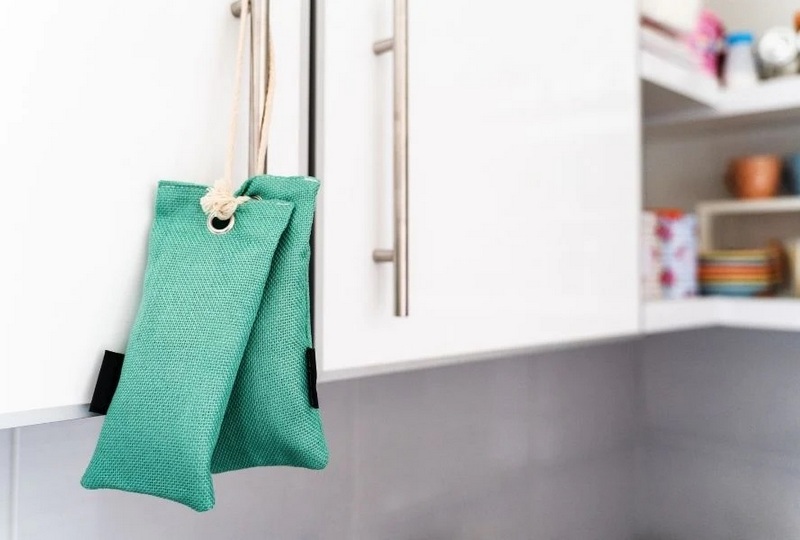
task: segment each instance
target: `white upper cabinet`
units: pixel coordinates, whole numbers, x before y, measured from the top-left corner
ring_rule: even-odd
[[[638,214],[640,206],[640,134],[636,3],[583,0],[546,3],[500,0],[493,2],[408,0],[409,317],[395,318],[393,265],[373,263],[373,249],[392,247],[392,53],[375,56],[372,43],[392,35],[392,0],[319,2],[317,58],[317,172],[323,184],[316,241],[316,335],[325,377],[393,368],[401,363],[515,350],[631,334],[638,330]]]
[[[238,21],[232,17],[228,0],[143,0],[127,2],[39,0],[37,2],[0,2],[0,172],[3,178],[0,302],[0,428],[84,414],[89,402],[104,348],[123,352],[139,298],[157,180],[168,179],[210,184],[223,173],[234,72]],[[277,59],[278,81],[270,153],[270,172],[284,174],[306,173],[307,157],[308,2],[272,1],[272,16]],[[246,91],[242,106],[238,181],[244,181],[247,146]]]

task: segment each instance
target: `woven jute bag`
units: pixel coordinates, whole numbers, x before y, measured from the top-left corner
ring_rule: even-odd
[[[328,463],[328,451],[314,394],[309,287],[310,236],[319,181],[310,177],[255,176],[234,193],[232,179],[235,139],[249,3],[244,1],[240,23],[233,108],[225,176],[211,187],[163,180],[159,183],[140,307],[128,343],[122,373],[82,485],[89,489],[111,488],[172,499],[200,512],[213,508],[215,500],[211,473],[258,466],[283,465],[320,469]],[[269,81],[260,139],[259,170],[263,170],[274,84],[274,59],[270,42]]]

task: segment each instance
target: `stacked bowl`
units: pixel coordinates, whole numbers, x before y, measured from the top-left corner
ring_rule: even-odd
[[[762,296],[774,293],[779,280],[777,265],[774,251],[767,249],[756,249],[754,250],[719,250],[706,252],[701,254],[699,263],[699,279],[701,293],[705,295],[740,296]]]

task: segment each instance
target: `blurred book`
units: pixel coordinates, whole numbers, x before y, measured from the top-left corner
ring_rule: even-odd
[[[651,53],[671,63],[685,68],[700,71],[700,66],[699,57],[685,39],[667,33],[653,26],[643,24],[640,29],[640,45],[642,49]]]
[[[640,24],[640,48],[678,67],[716,79],[719,77],[720,56],[724,49],[723,45],[725,30],[720,18],[712,11],[704,9],[700,11],[690,31],[679,31],[643,15]]]
[[[654,21],[663,27],[671,29],[679,33],[689,33],[695,30],[700,13],[703,6],[701,0],[642,0],[641,5],[641,11],[643,16]]]

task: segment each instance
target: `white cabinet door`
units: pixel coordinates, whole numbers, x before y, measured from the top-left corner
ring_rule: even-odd
[[[229,0],[143,0],[128,2],[42,0],[0,3],[0,174],[2,178],[0,298],[0,428],[85,414],[104,349],[124,351],[140,292],[146,244],[157,181],[161,178],[211,184],[222,173],[232,91],[238,21],[230,15]],[[277,0],[271,3],[278,72],[269,172],[292,175],[306,170],[307,142],[308,2]],[[241,114],[239,179],[245,179],[247,117]]]
[[[410,317],[393,317],[392,266],[375,264],[370,257],[374,248],[391,246],[392,56],[373,56],[372,42],[392,35],[392,0],[351,0],[347,2],[322,2],[319,18],[317,172],[323,184],[317,241],[317,338],[326,377],[354,371],[390,369],[416,361],[524,349],[636,333],[638,324],[637,248],[640,164],[639,109],[637,66],[637,15],[635,1],[601,2],[590,0],[542,3],[517,1],[409,0]]]

